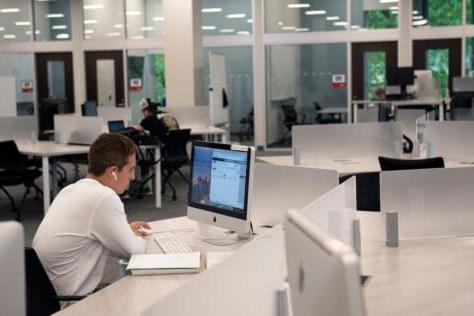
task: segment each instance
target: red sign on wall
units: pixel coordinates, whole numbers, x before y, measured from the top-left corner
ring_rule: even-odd
[[[133,78],[131,79],[130,80],[130,91],[137,92],[141,91],[143,87],[142,83],[142,79],[140,78]]]
[[[332,87],[335,88],[341,88],[345,87],[346,83],[345,76],[344,74],[333,74],[332,77]]]
[[[32,93],[33,91],[33,82],[31,81],[22,81],[22,92],[25,93]]]

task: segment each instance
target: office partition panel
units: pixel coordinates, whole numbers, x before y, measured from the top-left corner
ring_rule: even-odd
[[[425,121],[425,128],[419,131],[419,133],[423,133],[423,142],[432,146],[431,150],[433,155],[437,155],[442,156],[447,159],[456,160],[474,160],[474,121],[447,121],[443,122],[433,121]]]

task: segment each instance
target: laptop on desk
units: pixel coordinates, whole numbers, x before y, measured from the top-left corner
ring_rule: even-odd
[[[115,133],[125,128],[125,125],[123,120],[112,120],[114,121],[109,121],[107,122],[109,133]]]

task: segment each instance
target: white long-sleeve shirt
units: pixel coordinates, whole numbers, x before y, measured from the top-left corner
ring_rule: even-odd
[[[109,252],[127,259],[132,254],[144,253],[146,248],[145,240],[135,235],[128,224],[123,204],[116,193],[111,189],[92,179],[83,179],[66,187],[56,197],[39,227],[33,241],[33,247],[36,251],[50,279],[59,295],[83,295],[91,293],[101,281]]]

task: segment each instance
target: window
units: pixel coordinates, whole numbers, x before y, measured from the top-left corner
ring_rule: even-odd
[[[317,114],[322,109],[346,108],[348,100],[347,89],[347,57],[346,44],[340,43],[332,44],[294,45],[269,46],[266,49],[266,66],[267,76],[266,81],[267,99],[267,146],[272,147],[289,146],[291,142],[291,133],[284,107],[289,105],[297,115],[295,122],[299,124],[313,124],[318,122]]]
[[[466,38],[466,73],[465,75],[469,76],[474,77],[473,73],[474,69],[474,38],[470,37],[471,38]]]
[[[105,39],[124,38],[124,12],[123,1],[107,0],[84,0],[83,5],[84,19],[83,17],[84,31],[84,39]],[[127,12],[127,16],[136,14],[136,12],[131,11]]]
[[[139,123],[143,117],[138,105],[142,98],[149,98],[162,104],[166,104],[165,93],[165,77],[164,68],[165,64],[164,55],[162,52],[153,50],[130,50],[127,57],[129,102],[132,112],[132,122],[135,124]]]
[[[33,58],[32,54],[28,53],[0,53],[0,77],[5,77],[10,78],[15,81],[17,109],[17,115],[34,115],[34,93],[33,88],[34,84],[34,75],[33,71],[34,67]]]
[[[35,41],[52,41],[71,40],[71,18],[70,14],[71,10],[70,5],[70,0],[59,0],[55,1],[34,1],[35,23]]]
[[[30,41],[32,37],[32,28],[31,5],[31,1],[27,0],[2,0],[0,3],[0,41]]]
[[[203,36],[216,35],[248,35],[252,33],[252,6],[250,0],[242,0],[238,1],[228,0],[203,0],[202,13],[202,32]]]
[[[399,7],[397,3],[384,3],[376,1],[360,0],[352,0],[351,7],[352,5],[352,22],[351,29],[355,30],[364,29],[375,29],[398,28],[398,15]]]
[[[163,36],[163,25],[164,21],[163,10],[163,0],[126,0],[127,38],[138,39],[155,37]]]
[[[462,21],[461,17],[462,11],[462,0],[413,0],[413,10],[412,23],[414,27],[431,26],[446,26],[461,25]]]
[[[346,11],[346,1],[320,0],[311,0],[298,3],[297,1],[289,0],[276,1],[272,0],[265,0],[265,7],[266,33],[287,33],[317,31],[338,31],[345,30],[348,26]]]

